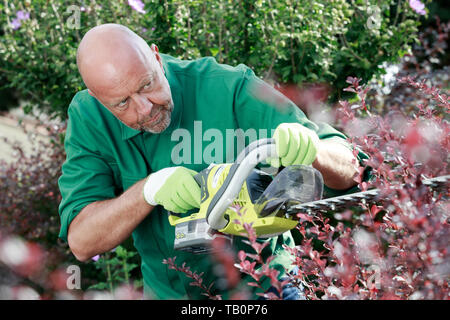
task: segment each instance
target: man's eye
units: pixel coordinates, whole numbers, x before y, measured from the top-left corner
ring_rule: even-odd
[[[122,108],[126,106],[128,101],[128,99],[129,98],[125,99],[118,104],[117,107]]]
[[[148,83],[145,85],[144,85],[143,89],[149,89],[150,88],[152,83],[150,82]]]

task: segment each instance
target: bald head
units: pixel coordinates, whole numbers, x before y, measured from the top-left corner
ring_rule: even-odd
[[[94,27],[86,33],[79,45],[77,53],[77,63],[79,71],[87,87],[95,92],[100,86],[100,89],[113,83],[122,81],[135,69],[137,64],[148,64],[148,60],[152,60],[154,55],[151,49],[145,41],[135,33],[123,25],[115,24],[105,24]]]
[[[155,133],[162,132],[169,125],[173,104],[170,87],[166,77],[161,58],[158,52],[158,48],[153,44],[149,46],[143,39],[126,27],[118,24],[104,24],[93,28],[86,33],[79,45],[77,53],[77,63],[79,71],[90,94],[96,98],[122,122],[132,128]]]

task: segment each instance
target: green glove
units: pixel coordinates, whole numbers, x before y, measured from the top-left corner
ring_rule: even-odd
[[[275,139],[276,147],[279,158],[270,158],[265,161],[273,167],[279,167],[281,162],[282,166],[296,165],[300,164],[309,165],[313,163],[316,157],[318,146],[320,140],[315,132],[298,123],[282,123],[275,130],[273,137]]]
[[[182,213],[194,208],[199,208],[201,195],[200,188],[193,177],[198,172],[182,167],[169,167],[158,171],[149,175],[143,189],[144,198],[151,206],[162,205],[166,210],[178,213]]]

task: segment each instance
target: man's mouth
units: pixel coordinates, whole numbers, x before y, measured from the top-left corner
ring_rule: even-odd
[[[157,109],[153,110],[156,112],[155,113],[154,115],[150,115],[151,117],[145,120],[138,123],[139,127],[139,130],[150,131],[151,133],[153,129],[157,130],[156,129],[157,126],[168,117],[169,117],[169,124],[170,122],[170,116],[174,108],[173,107],[173,103],[170,103],[166,105],[158,105]]]
[[[142,124],[144,125],[153,124],[154,122],[158,122],[157,121],[161,115],[161,113],[164,111],[161,109],[157,111],[156,114]]]

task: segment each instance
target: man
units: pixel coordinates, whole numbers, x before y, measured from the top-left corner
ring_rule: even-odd
[[[142,259],[141,268],[144,280],[144,292],[148,297],[161,299],[202,298],[200,289],[188,285],[191,279],[162,265],[162,259],[177,256],[177,263],[185,262],[193,271],[202,272],[205,284],[215,281],[214,262],[209,255],[193,255],[173,250],[174,229],[169,225],[166,210],[185,212],[199,206],[201,191],[191,176],[206,167],[208,163],[187,160],[180,166],[175,165],[172,151],[177,142],[172,135],[178,128],[193,132],[195,123],[201,122],[203,129],[216,129],[225,134],[228,129],[256,129],[275,130],[279,159],[270,159],[272,165],[311,164],[321,172],[329,191],[344,192],[355,185],[352,177],[357,173],[358,161],[344,142],[345,136],[327,125],[313,123],[292,103],[256,77],[250,69],[242,65],[235,67],[217,64],[213,58],[183,61],[159,53],[156,45],[149,46],[144,40],[123,25],[107,24],[92,28],[83,38],[77,51],[77,65],[87,89],[76,94],[69,108],[69,119],[65,143],[67,155],[59,182],[62,198],[60,206],[61,226],[60,238],[66,239],[74,255],[81,261],[115,248],[132,234],[135,245]],[[279,270],[290,269],[290,259],[282,245],[293,245],[291,234],[287,233],[269,240],[268,253],[278,256],[271,264]],[[230,146],[224,145],[223,159],[235,151]],[[240,241],[236,241],[238,249],[246,246]],[[226,297],[227,293],[213,287],[218,292]],[[259,92],[267,97],[262,100],[258,96]]]

